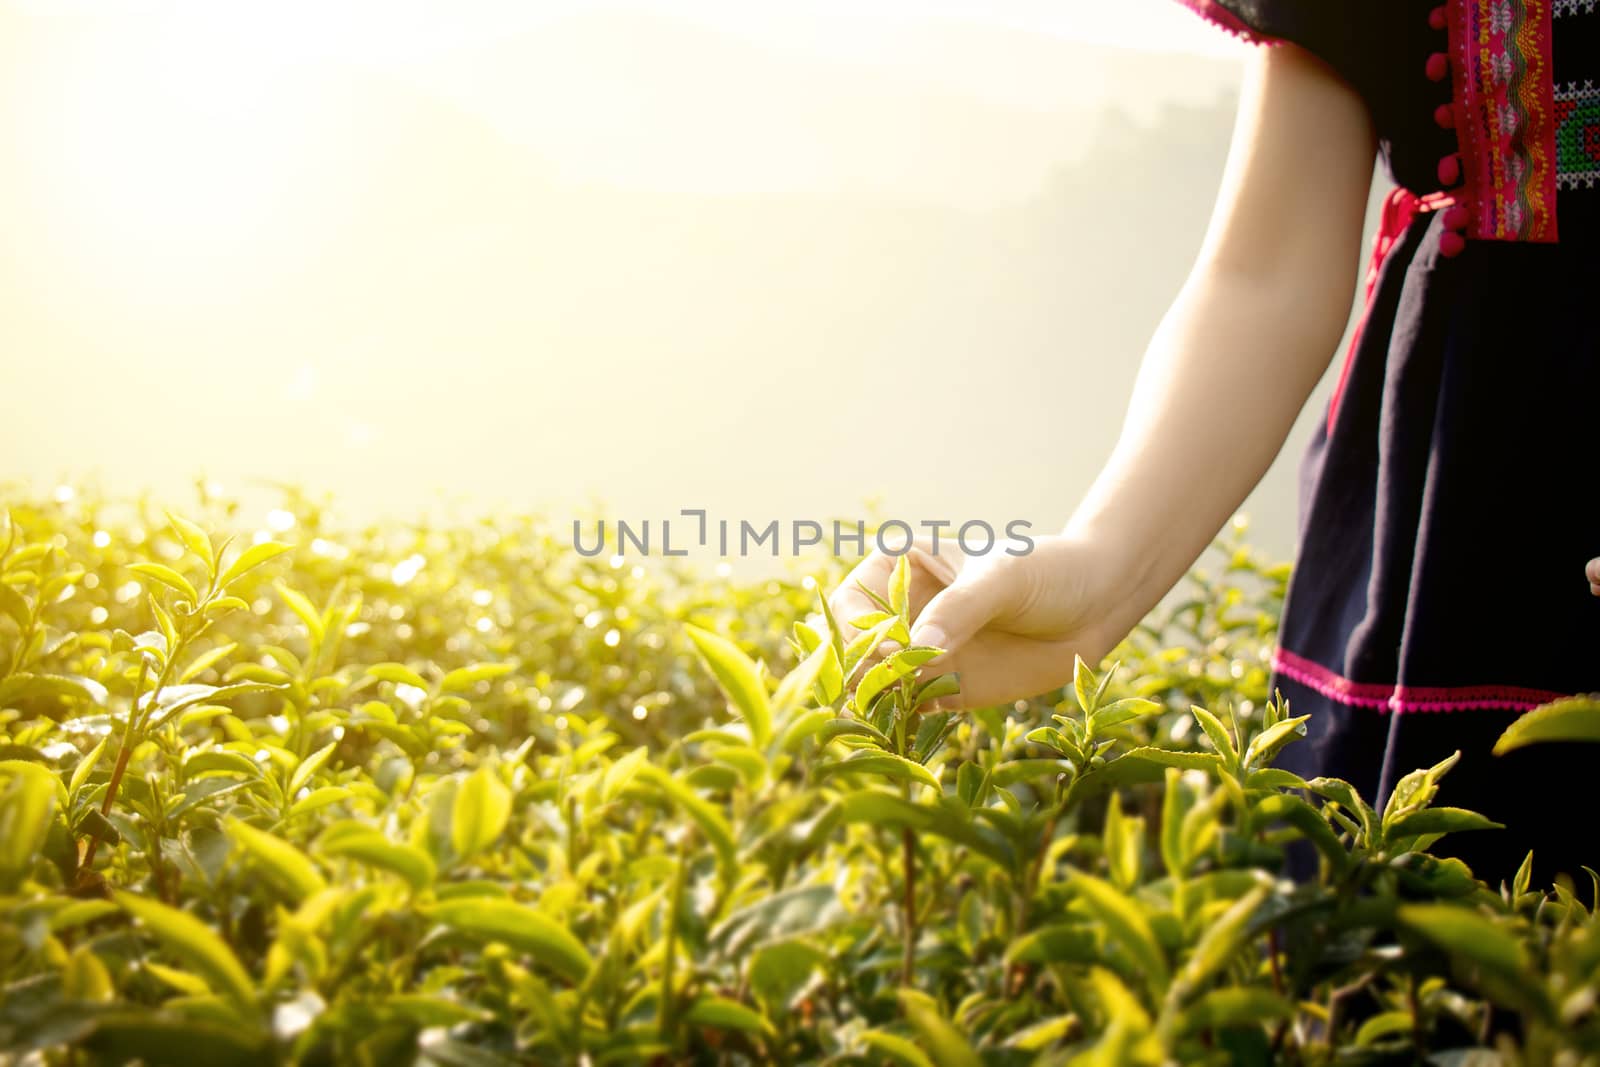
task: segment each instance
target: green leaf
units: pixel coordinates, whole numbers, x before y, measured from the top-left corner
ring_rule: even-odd
[[[936,1003],[932,998],[915,990],[902,988],[897,992],[900,1006],[918,1037],[918,1043],[937,1067],[983,1067],[983,1061],[961,1033],[939,1013]]]
[[[0,889],[26,873],[32,866],[35,855],[42,846],[50,830],[56,798],[57,779],[49,770],[39,765],[22,761],[9,760],[0,762]]]
[[[934,1063],[911,1040],[880,1030],[869,1030],[861,1033],[860,1038],[863,1043],[889,1063],[901,1067],[935,1067]]]
[[[128,565],[127,569],[167,587],[179,593],[193,604],[198,602],[199,596],[194,586],[182,575],[171,568],[161,564],[150,562],[141,562]]]
[[[928,786],[937,790],[941,788],[939,779],[928,769],[912,761],[888,752],[864,749],[843,760],[825,762],[815,766],[814,772],[818,780],[836,774],[868,774],[903,781],[914,781]]]
[[[770,700],[756,665],[732,642],[716,634],[691,625],[686,629],[705,663],[709,666],[728,698],[744,719],[756,744],[764,748],[772,737],[772,714]]]
[[[1311,716],[1301,716],[1281,721],[1258,734],[1249,742],[1243,764],[1248,767],[1266,766],[1289,742],[1306,735],[1306,723]]]
[[[303,759],[290,778],[287,791],[291,797],[298,793],[325,764],[339,743],[335,741],[312,753]]]
[[[910,586],[910,555],[909,551],[898,556],[888,583],[888,597],[892,611],[909,626],[910,622],[909,592]]]
[[[1104,682],[1097,680],[1091,668],[1080,656],[1075,656],[1074,671],[1074,693],[1081,711],[1087,716],[1096,710],[1099,698],[1104,688]]]
[[[593,965],[593,960],[581,942],[563,926],[541,911],[509,900],[480,897],[470,897],[440,902],[429,913],[433,919],[466,935],[486,941],[498,941],[528,955],[574,983],[580,982],[587,977]]]
[[[203,977],[212,990],[246,1004],[254,999],[254,989],[250,977],[226,943],[210,928],[190,914],[128,892],[114,890],[113,895],[119,905],[142,924],[170,952]]]
[[[1097,731],[1110,729],[1137,718],[1157,713],[1162,710],[1162,705],[1154,701],[1140,698],[1125,698],[1096,709],[1092,719],[1093,728]]]
[[[259,682],[235,682],[220,687],[194,683],[164,686],[159,693],[147,692],[139,699],[139,710],[150,712],[146,727],[153,727],[161,724],[180,711],[201,703],[216,704],[236,696],[252,693],[278,691],[286,687]],[[151,697],[158,697],[151,711]]]
[[[1476,984],[1487,993],[1504,998],[1514,1006],[1533,1011],[1548,1020],[1553,1013],[1549,997],[1533,972],[1524,946],[1511,932],[1472,910],[1448,904],[1419,904],[1400,907],[1398,914],[1399,920],[1475,971]]]
[[[263,1067],[275,1061],[267,1050],[265,1036],[241,1028],[237,1023],[226,1025],[217,1021],[156,1015],[146,1009],[141,1012],[104,1015],[94,1018],[91,1031],[83,1040],[84,1047],[92,1053],[93,1062],[163,1064],[228,1064],[237,1067]]]
[[[450,693],[462,693],[471,691],[479,682],[498,679],[514,671],[514,664],[506,663],[480,663],[448,672],[440,681],[440,691]]]
[[[855,707],[865,710],[869,708],[878,694],[891,685],[912,674],[921,666],[942,654],[942,650],[924,647],[912,647],[895,652],[869,669],[859,683],[854,697]]]
[[[737,847],[732,830],[720,811],[697,794],[685,783],[652,764],[646,763],[638,769],[637,777],[640,782],[651,787],[682,809],[696,824],[716,851],[725,874],[731,875],[738,867]]]
[[[1103,834],[1103,845],[1109,873],[1116,887],[1125,892],[1132,891],[1141,879],[1144,842],[1144,819],[1124,816],[1119,793],[1111,793]]]
[[[1185,1034],[1208,1030],[1257,1025],[1278,1020],[1294,1018],[1295,1008],[1291,1002],[1269,990],[1257,987],[1223,987],[1203,994],[1182,1013],[1180,1031]]]
[[[217,590],[225,590],[235,581],[250,571],[291,550],[292,546],[274,541],[265,541],[246,548],[223,572],[216,582]]]
[[[1250,922],[1269,897],[1271,890],[1268,885],[1258,885],[1248,893],[1233,902],[1222,915],[1208,925],[1176,976],[1167,993],[1167,1010],[1175,1010],[1197,993],[1231,961],[1251,944]]]
[[[432,884],[436,876],[436,867],[431,857],[423,850],[410,845],[391,842],[375,829],[341,833],[319,843],[320,851],[328,855],[348,857],[371,866],[396,874],[416,889],[422,889]]]
[[[1131,760],[1184,770],[1201,770],[1215,774],[1223,768],[1223,757],[1214,753],[1176,751],[1147,746],[1128,750],[1116,763]]]
[[[1300,831],[1328,860],[1335,872],[1344,872],[1353,860],[1337,835],[1320,812],[1294,794],[1281,793],[1264,798],[1255,807],[1256,816],[1267,821],[1282,819]]]
[[[781,716],[809,701],[815,686],[824,673],[824,669],[835,656],[831,644],[820,643],[817,647],[792,671],[781,681],[771,703],[775,714]]]
[[[510,791],[491,767],[482,765],[468,777],[455,794],[451,818],[451,846],[456,856],[464,861],[498,839],[509,819],[513,799]]]
[[[1013,941],[1005,952],[1006,963],[1059,963],[1092,964],[1100,960],[1097,941],[1093,931],[1080,924],[1057,923],[1035,930]]]
[[[290,609],[305,625],[314,645],[320,645],[325,637],[325,626],[321,615],[307,597],[294,589],[280,579],[274,583],[274,588],[280,597]]]
[[[753,995],[767,1010],[782,1012],[819,969],[827,966],[831,958],[829,954],[803,940],[791,939],[763,945],[751,955],[748,970],[749,983]]]
[[[168,510],[165,514],[175,533],[189,551],[202,561],[206,568],[208,576],[214,576],[216,572],[216,556],[209,537],[205,531],[196,524]]]
[[[368,676],[384,681],[411,686],[426,691],[430,688],[423,677],[403,664],[395,662],[384,662],[369,667],[366,672]]]
[[[1497,756],[1534,743],[1569,741],[1600,742],[1600,696],[1586,695],[1555,701],[1522,714],[1508,726],[1492,749]]]
[[[1073,763],[1066,759],[1016,759],[1004,762],[994,769],[990,776],[991,783],[998,788],[1007,788],[1020,782],[1033,780],[1038,778],[1072,773],[1075,769]]]
[[[1454,807],[1433,807],[1410,813],[1393,820],[1386,828],[1386,837],[1391,840],[1427,834],[1438,834],[1479,830],[1504,829],[1503,825],[1492,821],[1477,813]]]
[[[0,613],[10,617],[15,623],[19,631],[24,631],[28,628],[32,613],[32,609],[28,601],[10,585],[0,582]]]
[[[686,1015],[687,1021],[696,1025],[717,1029],[767,1034],[771,1032],[770,1024],[760,1013],[736,1001],[717,996],[703,995],[697,999]]]
[[[1239,755],[1228,730],[1211,712],[1198,706],[1191,706],[1191,712],[1199,723],[1229,770],[1236,773],[1239,767]]]
[[[1136,901],[1120,892],[1110,884],[1088,874],[1077,874],[1070,883],[1077,896],[1102,923],[1108,936],[1125,950],[1129,958],[1155,990],[1166,986],[1169,972],[1165,955],[1151,925]]]
[[[256,866],[283,892],[297,902],[314,893],[326,888],[326,883],[313,862],[295,846],[284,840],[237,819],[228,819],[225,826],[230,839],[247,853]]]
[[[189,996],[203,996],[212,992],[210,987],[203,978],[197,975],[147,960],[142,963],[142,969],[154,976],[177,992]]]
[[[76,798],[78,794],[98,764],[103,751],[110,740],[108,736],[102,738],[91,750],[78,761],[70,777],[68,787],[69,798]]]

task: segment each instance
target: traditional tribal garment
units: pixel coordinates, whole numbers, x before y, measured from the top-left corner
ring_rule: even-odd
[[[1290,42],[1321,58],[1365,100],[1394,183],[1368,275],[1368,304],[1326,415],[1303,462],[1300,543],[1282,625],[1275,680],[1297,713],[1312,713],[1308,740],[1286,750],[1283,765],[1300,774],[1344,777],[1369,795],[1387,793],[1400,775],[1462,751],[1461,761],[1445,778],[1440,801],[1480,810],[1510,829],[1446,837],[1435,849],[1459,855],[1491,881],[1508,877],[1531,847],[1541,877],[1594,860],[1599,748],[1542,745],[1496,759],[1492,741],[1518,713],[1562,695],[1600,690],[1600,599],[1590,595],[1582,569],[1600,550],[1600,419],[1600,255],[1600,5],[1594,0],[1242,0],[1180,0],[1228,31],[1260,44]]]

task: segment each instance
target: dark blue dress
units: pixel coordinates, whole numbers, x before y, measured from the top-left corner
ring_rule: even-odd
[[[1345,777],[1369,797],[1386,795],[1400,775],[1462,752],[1443,783],[1439,802],[1479,810],[1509,829],[1447,836],[1434,851],[1458,855],[1492,885],[1509,878],[1530,848],[1540,879],[1600,864],[1600,746],[1546,744],[1496,758],[1489,750],[1505,726],[1523,711],[1561,695],[1600,691],[1600,599],[1590,594],[1583,567],[1600,552],[1600,88],[1600,4],[1595,0],[1347,0],[1181,0],[1203,16],[1256,43],[1293,42],[1318,56],[1363,96],[1379,135],[1387,170],[1399,186],[1376,244],[1365,319],[1345,361],[1340,384],[1303,463],[1299,547],[1282,625],[1274,679],[1297,713],[1312,713],[1309,738],[1287,750],[1281,764],[1300,774]]]

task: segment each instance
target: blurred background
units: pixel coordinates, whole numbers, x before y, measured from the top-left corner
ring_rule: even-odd
[[[866,515],[1060,525],[1113,443],[1141,351],[1197,251],[1223,164],[1245,49],[1169,0],[743,0],[258,4],[41,1],[0,8],[0,474],[45,486],[88,479],[111,491],[151,488],[182,503],[199,473],[236,492],[273,481],[302,482],[357,519],[509,507],[565,520],[596,503],[610,516],[644,520],[699,506],[736,523]],[[1295,464],[1323,400],[1319,397],[1249,507],[1260,546],[1285,557],[1293,547]],[[1195,411],[1195,430],[1249,414],[1250,384],[1241,382],[1237,412]]]

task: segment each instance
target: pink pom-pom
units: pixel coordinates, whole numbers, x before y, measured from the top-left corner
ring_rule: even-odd
[[[1436,124],[1444,129],[1454,129],[1456,125],[1456,113],[1453,104],[1442,104],[1435,110],[1434,117]]]
[[[1440,159],[1438,170],[1438,179],[1444,187],[1453,187],[1461,181],[1461,160],[1459,155],[1453,154]]]
[[[1466,239],[1461,233],[1454,231],[1448,231],[1441,235],[1439,242],[1439,250],[1441,255],[1447,258],[1453,258],[1460,255],[1466,248]]]
[[[1425,69],[1428,78],[1435,82],[1441,82],[1450,75],[1450,61],[1448,55],[1442,52],[1430,55],[1426,63]]]
[[[1470,222],[1470,213],[1464,205],[1456,204],[1445,210],[1442,219],[1443,225],[1447,230],[1456,231],[1464,230]]]
[[[1448,23],[1448,11],[1446,6],[1440,6],[1435,8],[1430,12],[1429,19],[1429,23],[1430,27],[1436,30],[1446,30]]]

